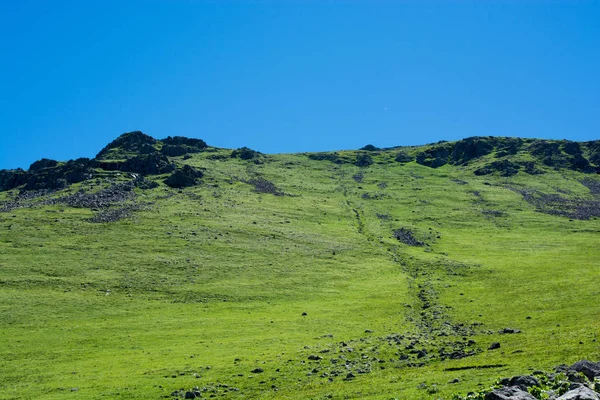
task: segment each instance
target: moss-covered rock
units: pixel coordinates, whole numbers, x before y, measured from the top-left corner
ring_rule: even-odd
[[[188,165],[186,165],[181,168],[174,171],[164,182],[169,186],[175,188],[181,188],[193,186],[197,184],[199,179],[203,176],[202,172]]]

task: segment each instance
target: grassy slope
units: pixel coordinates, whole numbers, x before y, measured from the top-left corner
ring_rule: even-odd
[[[590,191],[577,182],[583,175],[550,171],[542,176],[476,177],[469,172],[476,166],[432,169],[412,163],[401,165],[392,161],[393,153],[375,155],[375,164],[366,168],[308,160],[304,155],[276,155],[259,165],[232,159],[217,161],[200,154],[185,162],[207,169],[203,185],[180,192],[163,186],[139,193],[138,200],[149,205],[132,218],[109,224],[86,223],[92,211],[58,206],[14,210],[0,215],[0,398],[161,398],[178,389],[223,383],[240,389],[226,396],[256,398],[441,398],[489,384],[495,377],[548,368],[556,364],[600,356],[597,338],[600,329],[598,220],[580,221],[538,213],[505,185],[535,187],[549,193],[558,188],[586,197]],[[444,310],[438,322],[477,323],[473,337],[482,352],[469,358],[441,361],[428,355],[424,367],[409,367],[399,357],[405,345],[392,346],[380,338],[395,333],[419,336],[422,345],[434,350],[443,339],[423,330],[418,285],[429,285],[436,309]],[[319,374],[332,370],[328,359],[340,354],[339,342],[346,340],[355,351],[347,356],[385,359],[352,381],[320,379]],[[260,175],[272,181],[291,196],[260,194],[241,181]],[[390,237],[399,226],[409,227],[432,246],[411,248]],[[500,364],[498,368],[449,371],[445,368]],[[322,362],[308,362],[307,356],[329,348]],[[524,331],[513,336],[494,333],[507,326]],[[501,350],[486,351],[493,341],[501,342]],[[265,370],[262,374],[249,373],[258,366]],[[363,170],[362,183],[352,177]],[[457,384],[447,384],[453,377],[462,380]],[[502,211],[493,217],[484,210]]]

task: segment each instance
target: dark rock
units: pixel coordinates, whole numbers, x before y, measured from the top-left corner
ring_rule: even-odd
[[[162,143],[166,145],[180,146],[182,145],[192,147],[199,149],[203,149],[207,147],[206,142],[200,139],[184,137],[182,136],[175,136],[173,137],[169,136],[166,138],[161,140]]]
[[[451,161],[455,165],[463,165],[476,158],[481,157],[490,153],[494,150],[494,144],[492,138],[474,137],[470,137],[456,142],[450,156]]]
[[[489,346],[488,350],[490,350],[499,349],[501,346],[499,342],[494,342]]]
[[[317,355],[311,355],[307,358],[310,360],[317,361],[322,360],[322,357]]]
[[[244,160],[249,160],[257,158],[262,154],[257,151],[253,150],[247,147],[243,147],[235,150],[231,153],[231,158],[238,158]]]
[[[592,390],[584,386],[583,386],[576,389],[568,391],[568,392],[557,398],[557,400],[600,400],[600,395]]]
[[[265,371],[261,368],[256,368],[250,371],[252,373],[262,373]]]
[[[531,387],[538,386],[541,384],[539,382],[535,377],[531,376],[516,376],[512,378],[511,379],[509,385],[510,386],[517,386],[523,390],[527,391],[527,388]]]
[[[244,182],[254,186],[255,192],[260,193],[272,194],[276,196],[283,196],[285,193],[278,188],[274,183],[263,178],[259,177],[259,178],[249,180]]]
[[[408,229],[403,227],[404,228],[396,229],[393,233],[393,237],[405,244],[412,246],[424,246],[425,244],[424,242],[417,240],[414,236],[413,232]]]
[[[600,377],[600,363],[596,363],[586,360],[582,360],[573,364],[569,369],[574,371],[583,373],[588,379],[592,380],[596,377]]]
[[[197,397],[193,392],[189,391],[187,393],[186,391],[184,398],[187,399],[195,399]]]
[[[348,380],[352,379],[356,377],[353,373],[349,373],[347,374],[345,379]]]
[[[120,160],[132,157],[138,155],[151,153],[156,151],[155,144],[158,142],[154,138],[139,131],[132,131],[134,132],[124,133],[101,150],[95,158],[99,160]]]
[[[417,154],[416,159],[416,163],[423,165],[433,168],[437,168],[442,166],[448,163],[448,159],[451,150],[451,146],[447,144],[442,145],[434,147]]]
[[[514,334],[521,333],[521,331],[517,329],[509,328],[504,328],[498,332],[501,334]]]
[[[496,389],[489,393],[484,396],[484,400],[535,400],[537,399],[527,392],[522,390],[517,387],[505,387]]]
[[[36,161],[30,165],[29,169],[30,173],[32,171],[37,171],[46,168],[50,168],[55,167],[58,165],[58,161],[53,160],[45,158],[39,159],[41,160]]]
[[[175,165],[170,162],[165,156],[158,153],[151,153],[132,157],[122,162],[98,162],[99,167],[106,170],[116,170],[124,172],[138,173],[144,175],[152,175],[168,173],[175,169]]]
[[[180,188],[193,186],[198,183],[198,179],[204,176],[202,172],[188,165],[185,165],[180,169],[175,170],[165,181],[167,185],[173,188]]]

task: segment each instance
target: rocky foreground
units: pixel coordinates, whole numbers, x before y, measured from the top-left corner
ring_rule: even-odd
[[[470,399],[489,400],[600,400],[600,362],[596,363],[586,360],[581,360],[570,366],[564,365],[557,366],[552,374],[540,371],[534,371],[531,375],[515,376],[511,378],[499,379],[492,388],[477,392],[468,393],[465,397],[455,396],[453,400],[466,400]]]

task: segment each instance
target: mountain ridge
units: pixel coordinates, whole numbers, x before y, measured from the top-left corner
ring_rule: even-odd
[[[369,145],[357,150],[348,150],[335,152],[291,153],[305,155],[313,160],[325,160],[339,164],[349,162],[365,167],[371,163],[373,154],[389,154],[397,150],[394,160],[400,163],[414,162],[433,168],[438,168],[445,165],[467,166],[473,161],[492,154],[494,159],[472,172],[478,175],[499,173],[503,176],[512,176],[522,171],[529,174],[543,174],[543,167],[574,170],[586,173],[600,173],[600,140],[581,142],[563,140],[525,139],[510,137],[491,137],[475,136],[452,142],[443,141],[419,146],[400,146],[382,149]],[[218,149],[208,146],[203,140],[178,136],[158,140],[139,131],[132,131],[121,135],[107,145],[93,159],[83,158],[62,162],[44,158],[33,163],[28,169],[0,170],[0,192],[20,187],[24,190],[55,189],[94,178],[94,169],[135,173],[145,175],[159,175],[173,172],[176,168],[173,158],[183,157],[181,163],[193,154]],[[232,151],[230,156],[257,162],[270,156],[243,147]],[[192,175],[200,173],[188,170],[177,174]],[[357,158],[343,157],[339,153],[350,154]],[[196,183],[193,179],[185,185]]]

